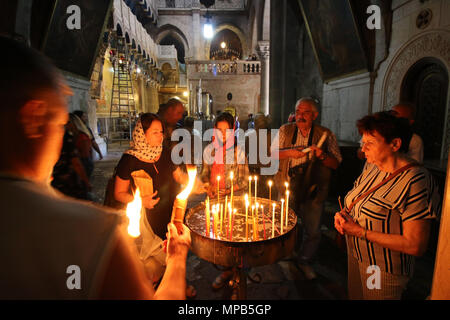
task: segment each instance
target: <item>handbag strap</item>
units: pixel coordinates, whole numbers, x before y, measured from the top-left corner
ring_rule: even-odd
[[[401,173],[415,166],[420,166],[420,164],[418,163],[411,163],[409,164],[404,166],[400,168],[391,175],[388,177],[384,179],[380,183],[359,196],[352,202],[348,208],[346,208],[347,212],[350,213],[352,209],[359,201],[375,191],[388,182]]]

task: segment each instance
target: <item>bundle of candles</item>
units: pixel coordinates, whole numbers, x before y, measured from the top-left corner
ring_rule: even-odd
[[[249,192],[243,197],[235,197],[233,187],[233,172],[230,176],[231,184],[231,193],[220,199],[220,186],[217,182],[217,199],[211,199],[207,197],[204,206],[205,229],[203,231],[205,235],[210,238],[231,241],[242,241],[246,242],[270,239],[288,232],[289,214],[289,186],[287,182],[285,184],[285,197],[278,201],[272,200],[272,181],[268,181],[269,191],[269,199],[258,198],[258,176],[249,177]],[[221,177],[217,177],[218,183]]]

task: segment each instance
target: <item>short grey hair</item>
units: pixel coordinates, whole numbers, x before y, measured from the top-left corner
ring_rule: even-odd
[[[319,113],[318,108],[318,101],[315,99],[311,97],[303,97],[298,100],[295,105],[295,109],[297,108],[299,104],[303,102],[307,102],[312,108],[315,113]]]

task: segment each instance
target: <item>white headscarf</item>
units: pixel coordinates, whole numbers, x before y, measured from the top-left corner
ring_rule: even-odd
[[[132,134],[132,140],[130,143],[130,149],[124,153],[132,155],[140,160],[148,163],[152,163],[156,162],[159,158],[162,152],[162,144],[158,146],[150,146],[147,141],[142,125],[140,118],[137,122]]]

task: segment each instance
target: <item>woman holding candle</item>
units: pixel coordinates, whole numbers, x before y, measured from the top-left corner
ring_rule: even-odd
[[[344,209],[335,215],[335,226],[339,233],[346,235],[348,256],[348,290],[350,299],[400,299],[403,291],[412,275],[414,256],[420,256],[426,252],[429,237],[431,221],[439,214],[440,199],[431,175],[428,171],[406,155],[411,135],[411,131],[407,120],[397,118],[386,112],[380,112],[363,118],[356,123],[362,136],[363,150],[367,161],[362,173],[355,183],[353,189],[345,196]],[[375,290],[369,290],[365,284],[371,274],[367,274],[368,266],[376,265],[381,276],[380,287]]]
[[[135,187],[132,177],[132,172],[143,170],[152,180],[148,182],[153,184],[154,194],[143,197],[142,201],[146,214],[141,220],[142,246],[140,252],[140,256],[144,263],[151,279],[155,282],[161,277],[165,269],[166,255],[163,249],[163,242],[166,238],[167,226],[170,222],[173,204],[176,196],[179,192],[181,184],[185,184],[188,180],[188,176],[172,163],[170,149],[163,146],[164,127],[159,117],[151,113],[144,113],[138,120],[133,132],[133,140],[131,144],[131,148],[124,153],[117,166],[116,171],[114,196],[118,202],[129,203],[135,198],[131,192]],[[177,228],[181,228],[183,222],[175,221]]]
[[[203,155],[203,167],[201,177],[202,181],[209,182],[208,194],[212,200],[217,197],[217,190],[220,190],[221,195],[229,195],[227,200],[231,201],[231,191],[233,188],[233,196],[247,192],[249,171],[245,151],[236,142],[234,131],[235,129],[235,123],[232,115],[226,112],[219,115],[216,119],[214,129],[213,141],[205,149]],[[221,289],[232,275],[231,270],[227,270],[217,277],[212,285],[214,289]],[[223,212],[228,212],[226,206]]]
[[[205,149],[203,155],[203,167],[201,175],[201,180],[206,183],[209,183],[208,194],[212,200],[217,197],[217,190],[219,190],[221,195],[229,195],[229,201],[231,194],[231,182],[233,182],[233,190],[234,194],[241,194],[246,191],[248,180],[249,172],[247,159],[244,150],[236,144],[234,132],[234,117],[227,113],[222,113],[216,118],[214,130],[213,141]],[[233,179],[229,178],[233,175]]]

